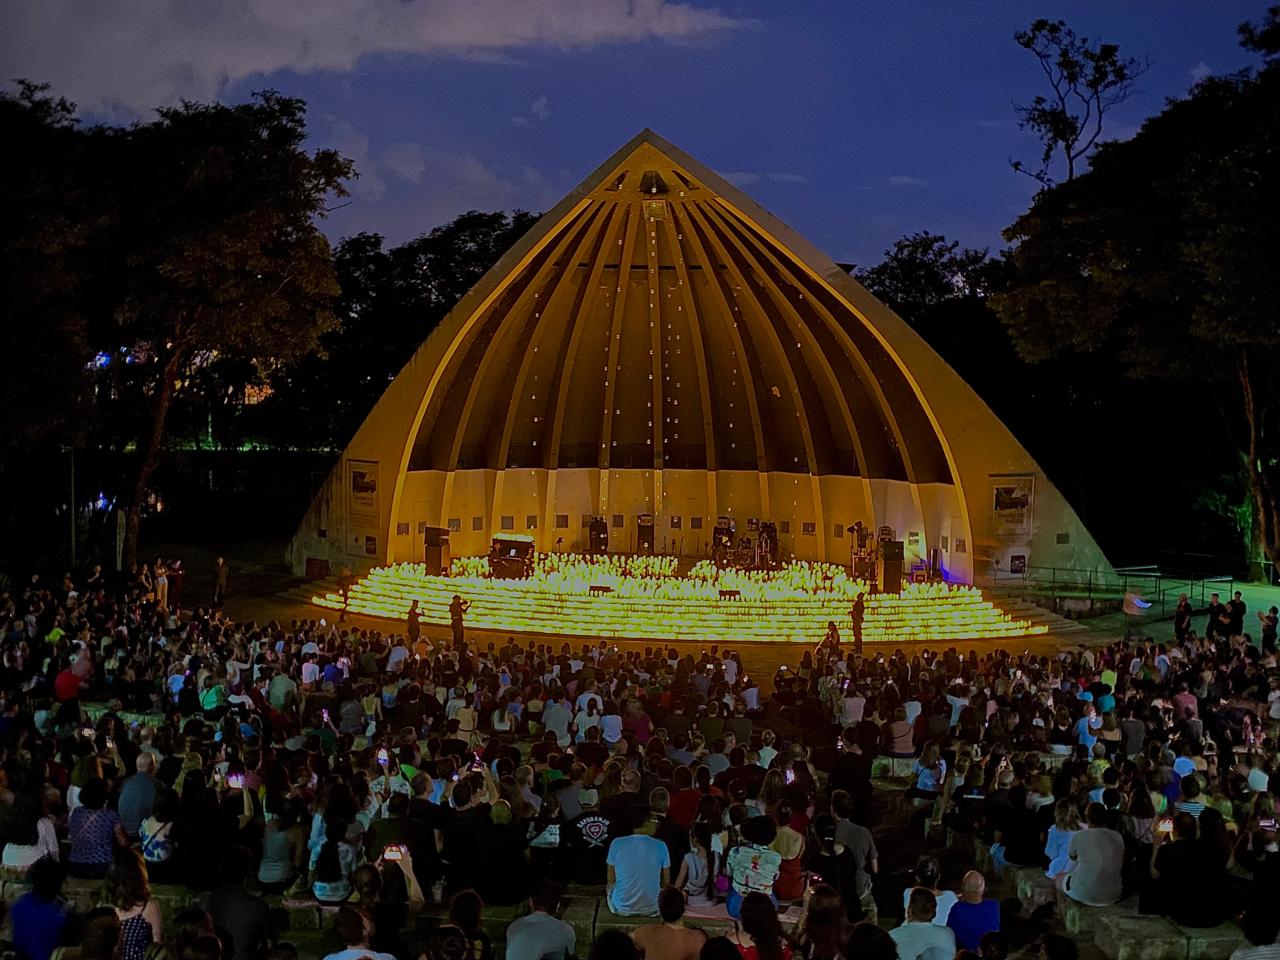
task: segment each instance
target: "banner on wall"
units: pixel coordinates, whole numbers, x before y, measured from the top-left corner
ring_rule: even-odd
[[[991,510],[991,529],[996,540],[1026,543],[1031,539],[1034,502],[1034,475],[989,476],[989,503]]]
[[[380,506],[379,463],[375,461],[348,460],[346,464],[346,478],[345,489],[347,504],[348,534],[348,552],[364,556],[376,556],[380,519]]]

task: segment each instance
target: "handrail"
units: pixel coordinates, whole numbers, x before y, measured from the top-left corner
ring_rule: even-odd
[[[1186,594],[1194,606],[1205,607],[1213,586],[1224,585],[1228,596],[1234,589],[1235,578],[1231,575],[1211,575],[1161,569],[1157,564],[1117,568],[1112,572],[1032,565],[1026,565],[1020,573],[996,571],[991,578],[992,586],[1023,592],[1044,591],[1054,597],[1075,596],[1092,601],[1097,599],[1116,600],[1131,592],[1140,594],[1150,603],[1159,617],[1170,616],[1181,594]]]

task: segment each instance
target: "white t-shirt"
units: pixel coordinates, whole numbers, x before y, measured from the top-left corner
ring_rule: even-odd
[[[943,890],[936,893],[936,900],[937,908],[933,921],[933,925],[946,927],[952,906],[959,900],[955,891]],[[913,887],[908,886],[903,893],[904,912],[908,904]]]
[[[950,928],[932,923],[912,921],[903,924],[889,933],[897,946],[897,953],[899,960],[953,960],[956,952],[955,937],[954,933]]]
[[[371,958],[371,960],[396,960],[391,954],[379,952],[366,948],[357,948],[349,947],[343,950],[327,955],[323,960],[362,960],[362,958]]]
[[[843,697],[843,708],[842,725],[849,726],[861,722],[864,714],[866,699],[859,695]]]

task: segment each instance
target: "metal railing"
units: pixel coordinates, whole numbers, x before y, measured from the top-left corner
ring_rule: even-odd
[[[1027,565],[1021,573],[997,572],[991,579],[991,585],[996,589],[1024,596],[1048,596],[1058,599],[1080,599],[1095,602],[1121,602],[1126,594],[1133,593],[1152,605],[1151,614],[1158,617],[1171,616],[1181,595],[1185,593],[1195,609],[1204,609],[1214,591],[1228,599],[1234,590],[1235,578],[1229,574],[1219,576],[1175,570],[1164,570],[1155,564],[1117,568],[1113,572]]]

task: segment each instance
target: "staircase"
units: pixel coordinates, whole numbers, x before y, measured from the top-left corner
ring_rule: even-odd
[[[1034,626],[1043,625],[1048,627],[1049,632],[1055,636],[1089,633],[1089,627],[1079,621],[1060,616],[1021,597],[998,589],[984,588],[983,595],[1003,611],[1016,619],[1025,619]]]

